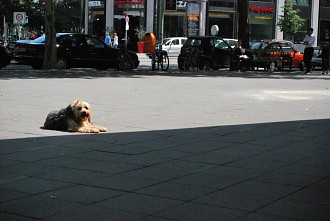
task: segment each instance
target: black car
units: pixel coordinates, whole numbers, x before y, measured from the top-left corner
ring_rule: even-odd
[[[225,40],[219,37],[211,36],[193,36],[195,37],[190,37],[186,40],[181,49],[180,53],[178,57],[178,65],[179,69],[183,70],[187,69],[187,58],[193,54],[196,58],[197,64],[198,69],[208,69],[213,68],[211,69],[216,70],[222,67],[230,67],[232,60],[234,56],[234,52],[232,48]]]
[[[57,49],[57,68],[60,69],[74,68],[78,67],[83,68],[95,68],[103,70],[110,68],[122,70],[130,70],[138,67],[139,63],[138,56],[133,52],[126,52],[122,50],[109,47],[103,41],[97,37],[92,35],[73,33],[56,33]],[[42,68],[44,56],[45,40],[45,36],[42,36],[34,40],[27,42],[17,42],[15,46],[14,59],[18,62],[31,65],[34,69],[38,69]]]
[[[0,69],[8,65],[9,63],[10,65],[11,57],[7,52],[5,48],[1,45],[0,46]]]

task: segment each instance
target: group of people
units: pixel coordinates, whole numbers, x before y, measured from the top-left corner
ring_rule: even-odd
[[[114,33],[114,38],[112,42],[111,38],[109,34],[109,32],[106,32],[105,40],[104,40],[107,45],[113,48],[118,48],[118,43],[119,45],[117,33]]]
[[[307,33],[303,41],[303,42],[305,46],[304,55],[304,61],[306,69],[306,74],[310,74],[312,68],[311,61],[314,54],[314,47],[316,42],[316,38],[313,34],[313,28],[307,28]],[[322,63],[322,74],[328,74],[329,72],[329,58],[330,52],[329,54],[330,48],[330,35],[328,30],[326,30],[323,34],[322,38],[320,42],[321,53]]]

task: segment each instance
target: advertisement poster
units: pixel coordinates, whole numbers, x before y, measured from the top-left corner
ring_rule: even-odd
[[[200,4],[194,3],[187,3],[187,31],[188,31],[187,35],[190,36],[194,36],[198,35],[199,31],[199,18]]]

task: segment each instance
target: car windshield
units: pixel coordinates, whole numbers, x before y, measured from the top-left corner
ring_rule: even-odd
[[[214,42],[214,46],[217,48],[221,48],[221,49],[225,48],[229,48],[228,45],[224,40],[220,39],[215,39]]]
[[[253,43],[253,46],[252,44],[251,49],[265,49],[268,45],[268,43],[264,42],[255,42],[257,43]]]
[[[164,38],[162,44],[165,44],[163,45],[169,44],[170,40],[169,38],[165,38],[165,40]]]
[[[200,40],[202,39],[188,38],[184,44],[186,46],[200,46],[202,41]]]

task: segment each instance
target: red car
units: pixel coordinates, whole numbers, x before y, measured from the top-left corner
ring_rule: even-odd
[[[278,69],[282,69],[283,65],[281,59],[282,61],[284,57],[289,58],[287,59],[291,61],[291,68],[298,68],[302,71],[304,70],[305,66],[304,62],[303,61],[303,54],[297,51],[295,46],[294,45],[291,41],[283,40],[269,40],[271,41],[266,41],[254,42],[252,45],[250,51],[251,49],[252,54],[258,55],[256,57],[260,57],[265,58],[269,57],[273,60],[275,61],[275,65]],[[267,67],[268,64],[263,64],[262,60],[259,67]],[[256,64],[258,64],[259,63],[256,58]],[[287,67],[287,63],[286,61],[285,67]]]

